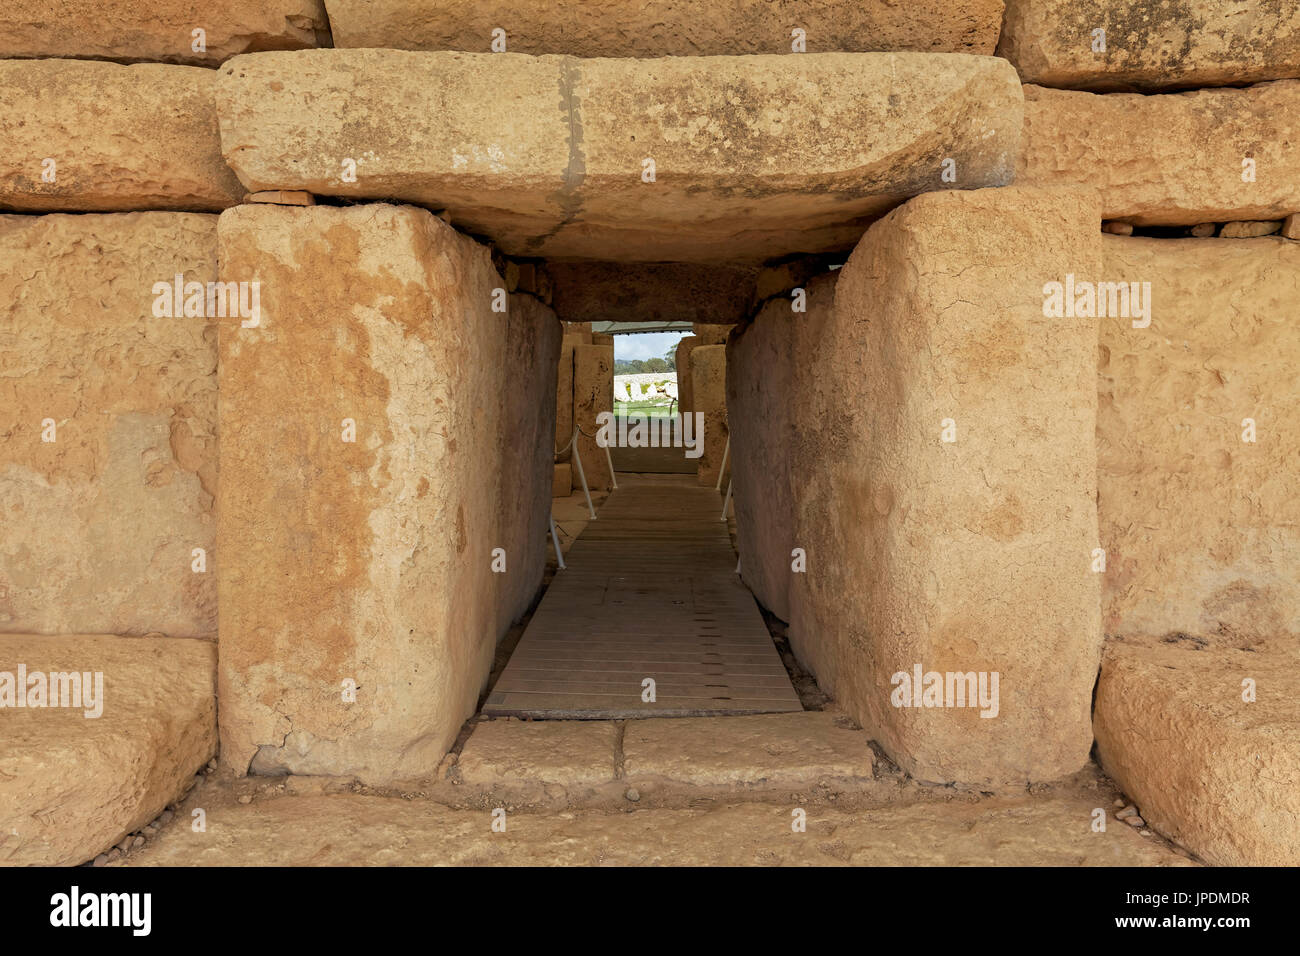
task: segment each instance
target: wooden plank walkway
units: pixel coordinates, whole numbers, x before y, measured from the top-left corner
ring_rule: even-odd
[[[720,521],[721,499],[712,489],[697,485],[694,475],[619,475],[619,486],[566,554],[567,569],[557,573],[483,708],[484,713],[542,718],[592,719],[743,714],[803,710],[752,596],[735,573],[735,559],[724,522]],[[656,701],[642,701],[642,683],[647,676],[656,682]]]

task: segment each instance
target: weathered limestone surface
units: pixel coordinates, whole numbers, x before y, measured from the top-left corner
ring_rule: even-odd
[[[217,484],[217,387],[215,327],[204,316],[155,317],[153,285],[183,274],[186,282],[208,282],[216,279],[216,216],[184,213],[135,213],[112,215],[0,216],[0,511],[0,632],[144,634],[159,631],[178,637],[215,637],[217,628],[213,502]],[[207,571],[193,571],[195,547],[206,551]]]
[[[1099,758],[1104,768],[1136,803],[1146,823],[1215,866],[1300,866],[1300,706],[1300,654],[1293,639],[1278,640],[1251,653],[1223,647],[1204,648],[1192,637],[1167,642],[1108,642],[1097,689],[1094,719]],[[1243,680],[1254,680],[1256,700],[1243,701]]]
[[[1024,131],[1016,181],[1020,185],[1077,185],[1100,190],[1103,217],[1144,225],[1194,225],[1205,222],[1280,219],[1300,209],[1300,154],[1291,146],[1300,135],[1300,81],[1286,80],[1240,89],[1205,90],[1157,95],[1085,93],[1026,86]],[[1254,181],[1243,181],[1245,159],[1254,159]]]
[[[214,72],[200,68],[155,64],[124,65],[70,60],[0,60],[0,166],[0,209],[24,211],[116,211],[146,209],[214,211],[239,203],[245,191],[222,158],[213,94]]]
[[[1300,425],[1295,421],[1296,356],[1300,354],[1300,331],[1295,320],[1300,299],[1300,245],[1268,238],[1230,242],[1104,237],[1104,274],[1109,280],[1151,282],[1151,327],[1135,328],[1126,320],[1100,320],[1098,467],[1101,543],[1108,551],[1103,586],[1104,629],[1108,635],[1160,637],[1176,631],[1221,647],[1249,649],[1275,636],[1300,644]],[[1255,421],[1256,442],[1242,441],[1247,417]]]
[[[793,574],[790,636],[795,651],[827,690],[904,770],[923,780],[1008,785],[1057,778],[1084,765],[1091,744],[1090,697],[1100,651],[1099,584],[1088,563],[1096,541],[1096,323],[1043,317],[1043,283],[1098,271],[1100,257],[1097,206],[1078,191],[1013,188],[920,196],[871,227],[835,280],[833,306],[828,317],[817,288],[809,315],[787,320],[770,311],[758,320],[817,323],[812,359],[796,358],[816,369],[817,386],[792,400],[791,446],[767,467],[784,467],[796,492],[794,546],[806,549],[807,572]],[[900,707],[892,677],[920,665],[925,672],[999,675],[997,716],[980,707]],[[752,435],[764,402],[730,409]],[[947,418],[957,441],[941,441]],[[769,352],[789,351],[788,336]]]
[[[726,391],[726,347],[721,345],[696,346],[689,354],[690,374],[692,379],[691,398],[693,405],[692,412],[702,413],[704,426],[703,452],[697,463],[697,478],[700,484],[711,486],[716,485],[728,437]]]
[[[0,15],[0,57],[72,57],[126,61],[155,61],[213,66],[235,54],[260,50],[291,49],[329,45],[329,26],[321,0],[150,0],[57,0],[6,0]],[[195,29],[203,29],[203,50],[196,50]]]
[[[560,331],[549,309],[513,296],[506,316],[490,309],[500,281],[486,250],[422,209],[381,205],[338,208],[256,205],[229,210],[220,221],[220,269],[226,281],[258,279],[263,283],[261,326],[221,325],[221,549],[221,759],[238,772],[345,773],[379,785],[431,775],[470,713],[490,669],[496,641],[540,580],[552,475],[550,455],[554,424],[549,400],[536,409],[529,404],[554,393]],[[505,550],[506,573],[493,573],[494,548]],[[356,702],[343,700],[343,682],[356,681]],[[355,424],[355,442],[344,442],[345,419]]]
[[[513,54],[332,50],[247,55],[221,67],[217,98],[224,154],[248,189],[304,189],[317,194],[400,199],[447,211],[456,226],[491,238],[507,255],[645,261],[736,261],[852,247],[870,219],[916,193],[943,188],[943,161],[953,159],[960,188],[1006,184],[1013,176],[1022,117],[1020,84],[1006,60],[955,54],[829,53],[790,56],[591,59]],[[348,159],[356,160],[355,182],[343,181]]]
[[[561,498],[569,496],[573,489],[572,463],[568,462],[554,464],[553,471],[552,498]]]
[[[621,0],[549,0],[522,4],[516,0],[454,0],[432,3],[422,0],[326,0],[336,47],[372,47],[429,50],[489,51],[495,28],[506,29],[507,49],[518,53],[559,54],[588,57],[647,57],[791,53],[793,27],[804,29],[808,51],[910,51],[991,54],[997,44],[1004,0],[913,0],[906,4],[820,0],[799,4],[795,11],[761,0],[724,0],[703,4],[689,0],[668,0],[651,4]]]
[[[790,622],[793,550],[799,546],[796,529],[801,509],[823,506],[803,497],[804,469],[816,464],[825,450],[806,444],[800,409],[816,389],[821,367],[817,349],[822,327],[832,316],[837,272],[828,273],[807,283],[806,313],[794,313],[789,299],[770,300],[751,324],[745,326],[727,346],[727,405],[733,412],[729,417],[736,525],[742,577],[761,604],[783,621]]]
[[[1015,64],[1024,82],[1053,87],[1100,90],[1146,90],[1237,85],[1265,80],[1300,77],[1300,7],[1292,0],[1200,0],[1196,2],[1158,3],[1127,0],[1006,0],[1006,14],[997,53]],[[1094,51],[1094,30],[1105,29],[1105,52]]]
[[[345,794],[277,798],[242,806],[233,802],[209,807],[209,832],[202,841],[175,821],[156,840],[130,858],[130,865],[313,865],[727,865],[988,865],[1122,865],[1187,866],[1191,863],[1164,844],[1125,826],[1110,826],[1105,833],[1091,833],[1087,825],[1096,795],[1024,796],[968,803],[916,804],[857,813],[833,809],[809,813],[806,834],[792,838],[790,807],[752,804],[695,809],[562,813],[510,813],[506,833],[492,833],[484,810],[455,810],[424,801]]]
[[[689,357],[694,348],[701,343],[694,335],[685,335],[679,341],[674,354],[679,397],[678,406],[681,413],[693,410],[694,401]]]
[[[557,368],[555,450],[565,449],[573,432],[573,423],[574,347],[582,342],[582,334],[565,332],[561,337],[560,355]]]
[[[693,335],[699,340],[700,344],[706,345],[725,344],[732,330],[732,324],[720,323],[707,323],[695,322],[693,326]]]
[[[608,490],[612,488],[612,476],[606,449],[597,445],[596,438],[599,428],[597,417],[601,412],[613,412],[613,347],[609,345],[576,344],[574,348],[573,403],[574,424],[582,431],[575,440],[584,473],[590,490]],[[580,486],[576,463],[574,469],[574,483]]]
[[[72,866],[86,862],[131,832],[137,831],[183,794],[188,783],[216,752],[215,643],[166,637],[128,638],[112,635],[41,636],[0,634],[0,670],[13,674],[22,663],[29,674],[102,673],[102,698],[88,710],[101,716],[87,718],[87,707],[0,708],[0,864]]]
[[[756,271],[749,269],[682,263],[584,262],[553,262],[547,267],[555,282],[555,311],[564,318],[601,322],[739,322],[744,318],[753,295]]]
[[[533,781],[566,787],[589,787],[613,781],[616,775],[615,749],[619,728],[614,721],[525,721],[510,719],[477,723],[457,762],[462,781],[472,785],[505,785]]]
[[[828,782],[872,778],[874,758],[866,736],[842,716],[829,711],[732,717],[721,723],[715,718],[699,718],[634,720],[626,722],[623,741],[624,777],[631,783],[663,780],[705,787],[749,788],[753,787],[806,788],[826,786]]]

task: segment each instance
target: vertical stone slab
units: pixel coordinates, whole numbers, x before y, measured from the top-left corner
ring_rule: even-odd
[[[1089,567],[1097,538],[1095,441],[1097,320],[1044,317],[1044,283],[1099,272],[1099,212],[1094,199],[1078,192],[1013,188],[919,196],[871,227],[839,274],[833,315],[820,333],[818,385],[801,405],[796,428],[820,457],[795,462],[803,496],[795,544],[807,548],[808,570],[794,586],[792,630],[823,686],[853,714],[902,768],[922,780],[1010,786],[1067,775],[1085,763],[1092,740],[1089,706],[1100,654],[1099,580]],[[917,667],[925,673],[984,675],[989,706],[928,706],[922,693],[904,699],[899,674],[911,679]],[[992,705],[992,673],[999,675],[996,711]],[[949,705],[947,680],[937,702]]]
[[[612,478],[605,448],[599,447],[595,438],[598,430],[597,417],[600,413],[613,411],[613,346],[577,344],[574,349],[574,385],[573,389],[574,421],[581,431],[576,440],[588,486],[593,490],[608,490],[612,488]],[[575,486],[581,487],[575,464],[574,471]]]
[[[816,351],[822,325],[831,318],[837,273],[833,272],[807,281],[806,313],[793,313],[789,299],[773,299],[727,343],[727,421],[731,443],[730,457],[738,543],[742,577],[763,606],[785,622],[791,621],[791,589],[796,579],[794,551],[805,469],[817,466],[822,449],[802,449],[801,411],[805,409],[821,371]]]
[[[501,629],[518,619],[531,605],[544,574],[546,559],[545,541],[548,534],[551,492],[554,481],[553,437],[557,429],[555,405],[551,397],[557,394],[558,355],[562,336],[561,326],[551,309],[530,294],[512,294],[504,333],[506,353],[501,384],[506,404],[506,418],[499,438],[498,459],[502,473],[498,489],[498,511],[503,521],[503,547],[507,554],[507,571],[501,576],[508,586]]]
[[[222,642],[219,681],[222,758],[234,771],[351,774],[371,784],[390,784],[430,775],[477,702],[498,640],[527,588],[510,582],[516,569],[531,574],[519,522],[539,529],[549,495],[550,371],[510,368],[526,356],[507,344],[533,322],[554,322],[547,312],[512,299],[507,315],[492,311],[493,290],[503,286],[486,250],[423,210],[376,204],[349,208],[242,206],[225,213],[220,224],[220,269],[224,280],[261,282],[261,322],[253,329],[231,321],[221,325],[220,362],[223,488],[220,507]],[[528,359],[553,368],[558,356],[552,333],[542,330]],[[507,573],[492,572],[497,548],[504,549]],[[528,383],[516,399],[507,392],[509,378]],[[510,495],[529,499],[517,509],[502,506]],[[531,414],[523,401],[533,395],[544,408]],[[356,702],[345,700],[346,681],[356,682]]]
[[[697,479],[700,484],[711,486],[716,484],[727,442],[726,363],[726,347],[722,345],[707,345],[694,348],[690,354],[690,372],[692,379],[692,400],[694,404],[692,411],[702,413],[704,426],[703,451],[697,465]]]
[[[1108,552],[1103,587],[1104,628],[1108,637],[1162,637],[1172,634],[1225,649],[1253,650],[1273,638],[1295,643],[1300,637],[1300,429],[1296,419],[1296,356],[1300,354],[1300,244],[1272,239],[1214,241],[1103,237],[1105,276],[1116,281],[1150,283],[1150,325],[1139,329],[1123,319],[1103,322],[1099,364],[1098,466],[1101,542]]]
[[[148,634],[214,638],[217,630],[213,502],[217,481],[217,392],[215,326],[202,315],[203,294],[192,314],[166,315],[153,288],[161,282],[169,305],[177,274],[188,284],[216,280],[216,216],[184,213],[135,213],[112,215],[0,216],[0,487],[0,632]],[[206,570],[195,571],[195,549],[203,549]]]
[[[566,332],[562,335],[557,369],[555,449],[565,449],[573,433],[574,414],[573,407],[574,365],[574,347],[582,341],[580,334]]]
[[[701,341],[693,335],[686,335],[680,339],[675,352],[675,367],[677,375],[679,398],[678,406],[682,414],[693,409],[693,383],[691,374],[689,357],[692,351]]]

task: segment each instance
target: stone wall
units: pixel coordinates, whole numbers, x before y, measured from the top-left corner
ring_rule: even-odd
[[[117,215],[0,216],[0,408],[0,501],[4,501],[4,532],[0,537],[0,632],[145,635],[156,631],[183,638],[217,636],[213,501],[217,483],[216,326],[202,315],[162,314],[154,283],[162,283],[169,312],[176,275],[200,284],[216,279],[216,216],[184,213],[134,213]],[[196,572],[194,549],[202,549],[206,570]]]
[[[221,328],[221,529],[221,730],[223,762],[235,771],[347,774],[383,785],[431,775],[483,690],[497,639],[530,599],[540,580],[551,480],[552,406],[535,396],[554,394],[560,332],[553,314],[542,305],[515,296],[506,315],[491,310],[499,278],[486,250],[423,210],[391,206],[289,208],[246,205],[222,215],[220,267],[223,280],[262,282],[262,323],[255,329],[228,322]],[[495,549],[504,549],[505,573],[494,573]]]
[[[1137,329],[1125,320],[1102,320],[1099,379],[1100,401],[1097,432],[1101,540],[1108,552],[1103,594],[1106,634],[1133,637],[1184,634],[1215,645],[1248,650],[1275,638],[1300,643],[1300,435],[1295,418],[1296,355],[1300,353],[1300,329],[1294,321],[1300,301],[1300,243],[1277,240],[1104,238],[1104,274],[1115,281],[1150,282],[1151,326]],[[1246,418],[1254,421],[1254,441],[1243,441]]]
[[[692,412],[703,416],[703,451],[696,466],[699,484],[713,486],[717,484],[719,472],[723,470],[723,460],[728,440],[726,380],[726,350],[724,345],[704,345],[695,347],[689,354]],[[730,469],[729,463],[723,474],[723,484]]]

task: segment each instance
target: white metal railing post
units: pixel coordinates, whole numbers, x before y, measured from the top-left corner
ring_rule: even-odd
[[[611,480],[612,490],[617,490],[618,486],[609,445],[607,443],[604,447]]]
[[[592,501],[580,456],[577,440],[580,428],[576,426],[571,444],[573,460],[576,464],[580,480],[589,510],[591,520],[596,520],[597,516]]]
[[[731,501],[733,483],[729,480],[725,499],[720,520],[726,521],[727,517],[727,511]]]
[[[550,533],[554,546],[558,567],[561,570],[565,569],[566,565],[563,558],[561,547],[558,537],[555,521],[552,513],[549,520]]]
[[[730,439],[729,434],[725,445],[723,458],[719,470],[717,480],[715,487],[715,491],[720,491],[722,478],[726,470],[729,455]]]

